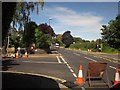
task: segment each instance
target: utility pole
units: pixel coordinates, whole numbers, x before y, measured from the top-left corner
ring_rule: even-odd
[[[8,33],[8,37],[7,48],[7,54],[8,54],[9,42],[9,35]]]

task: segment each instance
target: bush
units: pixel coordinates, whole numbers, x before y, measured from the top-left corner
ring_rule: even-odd
[[[102,52],[109,53],[117,53],[118,51],[119,50],[109,47],[105,46],[107,47],[103,47]]]

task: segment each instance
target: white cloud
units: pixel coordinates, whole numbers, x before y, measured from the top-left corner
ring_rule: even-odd
[[[48,8],[46,9],[48,17],[52,17],[57,23],[56,23],[53,25],[55,30],[58,32],[56,33],[63,33],[61,32],[66,31],[66,29],[70,30],[74,36],[79,36],[79,33],[83,32],[81,33],[85,34],[83,33],[88,33],[92,32],[93,33],[98,33],[95,35],[100,35],[100,30],[102,23],[101,23],[103,19],[103,17],[99,16],[97,16],[93,14],[90,12],[85,12],[83,13],[75,11],[65,7],[55,7],[51,8]],[[96,38],[95,37],[92,39],[97,39],[100,36],[96,36]]]
[[[99,16],[91,15],[93,14],[86,12],[88,13],[80,13],[72,10],[65,7],[58,7],[54,8],[48,9],[48,11],[52,11],[50,10],[54,11],[48,14],[48,15],[53,18],[55,19],[60,23],[64,25],[75,26],[73,27],[87,28],[85,29],[89,28],[89,29],[93,28],[92,30],[92,31],[96,31],[94,28],[98,28],[101,26],[101,22],[103,18]]]

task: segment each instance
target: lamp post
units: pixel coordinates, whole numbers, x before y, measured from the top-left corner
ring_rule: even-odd
[[[52,18],[49,18],[49,27],[50,25],[50,20],[52,20]]]

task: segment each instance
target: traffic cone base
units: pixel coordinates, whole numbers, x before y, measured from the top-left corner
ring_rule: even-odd
[[[17,55],[16,58],[19,58]]]
[[[120,83],[120,81],[115,81],[114,84],[115,85]]]
[[[78,78],[80,77],[77,78],[75,83],[80,85],[84,85],[84,79],[82,78]]]

